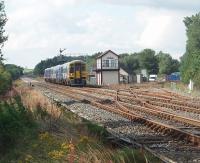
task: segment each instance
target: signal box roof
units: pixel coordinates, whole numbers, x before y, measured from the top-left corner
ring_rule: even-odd
[[[110,52],[111,53],[112,53],[118,57],[120,56],[111,50],[108,50],[98,56],[97,58],[101,58],[105,55]]]

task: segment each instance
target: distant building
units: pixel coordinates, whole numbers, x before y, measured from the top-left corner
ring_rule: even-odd
[[[120,83],[129,83],[129,75],[124,69],[120,68]]]
[[[148,74],[147,69],[143,69],[142,68],[141,73],[143,76],[143,77],[148,78],[149,75]]]
[[[143,79],[142,81],[142,74],[137,74],[137,82],[138,84],[142,83]]]
[[[108,50],[97,57],[96,62],[96,73],[97,85],[106,85],[115,84],[119,84],[120,80],[119,67],[118,61],[119,63],[119,56],[117,54],[110,50]]]
[[[142,76],[142,80],[143,82],[147,82],[149,77],[149,75],[147,69],[142,69],[141,72]]]

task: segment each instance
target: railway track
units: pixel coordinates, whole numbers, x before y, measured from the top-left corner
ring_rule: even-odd
[[[168,117],[172,117],[174,116],[169,114],[176,114],[176,112],[170,111],[169,113],[169,108],[170,108],[175,111],[183,111],[184,113],[186,112],[195,113],[197,117],[200,112],[200,109],[190,107],[181,105],[181,101],[179,101],[179,105],[173,103],[174,100],[169,101],[169,100],[164,99],[160,100],[160,98],[150,96],[142,96],[138,94],[136,94],[137,98],[134,98],[135,94],[132,94],[132,92],[128,94],[121,94],[121,91],[111,90],[102,89],[88,88],[74,88],[73,90],[80,94],[82,93],[84,95],[86,94],[94,97],[98,95],[99,96],[103,95],[107,98],[112,100],[112,98],[116,98],[116,92],[118,92],[118,98],[123,101],[129,103],[138,104],[138,102],[143,105],[145,104],[147,108],[153,109],[157,111],[158,110],[167,112],[168,113],[163,113]],[[193,123],[190,119],[189,117],[185,117],[185,122],[188,121],[188,123],[192,125],[197,122],[195,122]],[[175,118],[180,120],[182,118]],[[63,88],[62,86],[58,86],[58,87],[62,87]],[[98,93],[97,91],[98,89]]]
[[[142,92],[140,93],[136,93],[136,94],[140,96],[141,98],[145,98],[150,100],[159,101],[167,103],[171,102],[169,103],[173,104],[178,105],[186,107],[190,107],[198,109],[200,109],[200,107],[199,103],[195,103],[194,101],[190,101],[193,99],[188,98],[188,99],[184,97],[182,99],[181,96],[177,98],[178,97],[168,96],[164,96],[160,93],[162,95],[160,95],[156,93],[155,94],[153,93]],[[133,90],[131,93],[134,94],[135,94],[135,93]]]
[[[188,100],[186,100],[190,102],[187,102],[186,102],[182,100],[177,100],[176,98],[170,99],[163,98],[151,95],[151,97],[149,94],[147,95],[143,93],[133,92],[134,91],[129,92],[122,90],[122,91],[120,90],[118,94],[119,97],[123,97],[121,99],[127,100],[131,100],[134,101],[134,97],[138,97],[137,98],[146,102],[151,105],[158,106],[168,109],[171,108],[171,109],[186,112],[190,112],[198,114],[200,113],[200,104],[193,102],[192,104],[192,102]]]
[[[152,150],[152,146],[156,146],[156,144],[162,144],[166,142],[173,141],[184,141],[186,146],[194,151],[198,153],[200,149],[198,146],[200,146],[200,121],[179,116],[168,113],[163,111],[158,107],[156,107],[152,104],[142,100],[137,99],[141,97],[139,96],[135,98],[131,96],[135,95],[130,92],[126,96],[120,95],[119,90],[104,91],[103,89],[96,89],[92,88],[92,89],[73,88],[50,84],[45,84],[37,83],[38,86],[55,92],[69,97],[77,100],[87,102],[97,107],[122,116],[132,121],[138,122],[144,125],[157,132],[162,133],[163,138],[149,141],[146,139],[142,141],[147,143],[144,146],[151,150]],[[125,99],[130,101],[128,102],[121,102]],[[106,100],[105,97],[110,97]],[[151,118],[148,116],[151,115]],[[119,99],[123,99],[122,101]],[[104,97],[101,96],[104,95]],[[140,113],[143,112],[143,114]]]
[[[123,106],[120,101],[121,95],[119,98],[118,92],[117,90],[117,94],[111,95],[116,98],[114,99],[110,98],[110,99],[105,100],[105,96],[104,98],[100,97],[96,97],[96,95],[92,94],[88,94],[88,92],[85,92],[79,89],[73,89],[73,90],[69,87],[65,88],[65,90],[69,92],[70,91],[71,92],[70,96],[72,96],[72,94],[78,94],[83,96],[81,100],[87,100],[91,103],[95,105],[100,107],[102,104],[104,108],[105,106],[103,104],[107,102],[110,106],[112,103],[112,105],[116,103],[115,99],[116,101],[117,99],[117,104],[120,109],[120,111],[126,107],[126,108],[125,112],[130,113],[144,117],[148,118],[155,121],[156,118],[157,122],[164,121],[165,119],[165,123],[176,127],[177,129],[186,130],[187,132],[183,131],[185,135],[189,130],[189,133],[190,137],[188,137],[188,141],[190,141],[194,143],[195,144],[200,145],[200,136],[199,138],[200,132],[200,121],[198,120],[193,119],[177,115],[164,111],[160,108],[148,103],[147,102],[142,100],[138,97],[137,98],[129,97],[127,103],[123,103]],[[60,88],[64,89],[63,88],[62,86],[52,85],[51,84],[51,88],[53,87],[57,89]],[[118,108],[117,110],[115,105],[115,110],[119,111],[119,110]],[[191,132],[189,129],[192,128]],[[150,117],[149,115],[154,115]],[[195,139],[191,138],[191,134],[193,138]],[[122,114],[121,111],[120,114]]]

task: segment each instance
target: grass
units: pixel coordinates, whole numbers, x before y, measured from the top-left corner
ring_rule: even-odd
[[[178,93],[180,93],[187,96],[200,97],[200,91],[199,91],[200,89],[196,87],[193,88],[195,89],[191,92],[189,91],[188,86],[188,85],[181,82],[176,82],[178,83],[172,82],[166,82],[164,85],[164,87],[169,89]]]
[[[0,124],[4,123],[4,129],[8,129],[10,130],[5,137],[8,137],[7,143],[4,144],[7,150],[1,151],[0,156],[0,162],[4,163],[8,162],[29,163],[40,163],[51,162],[53,163],[66,162],[75,163],[73,162],[90,163],[122,163],[144,163],[148,161],[154,163],[159,162],[159,160],[148,153],[136,149],[124,148],[118,148],[114,147],[106,141],[108,134],[106,130],[102,127],[92,123],[79,117],[65,108],[62,108],[48,99],[39,92],[30,88],[26,87],[22,84],[18,83],[17,88],[21,98],[18,97],[8,102],[1,103],[0,115],[6,114],[2,121],[1,115],[0,118]],[[2,133],[6,133],[6,131]]]
[[[109,134],[105,128],[101,126],[100,126],[97,124],[91,122],[87,120],[83,120],[84,125],[86,125],[88,130],[90,134],[94,136],[99,137],[99,138],[101,141],[105,141],[105,140],[109,135]]]

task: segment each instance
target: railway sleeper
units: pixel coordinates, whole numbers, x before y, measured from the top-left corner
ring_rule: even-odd
[[[171,130],[167,128],[166,128],[161,132],[165,135],[169,135],[171,132]]]
[[[156,131],[159,132],[160,126],[157,125],[157,126],[154,127],[156,128],[152,129]]]
[[[164,127],[160,127],[160,129],[158,130],[160,133],[164,133],[162,132],[166,130],[165,129]]]
[[[182,135],[184,134],[179,134],[177,137],[178,140],[183,140],[187,141],[188,140],[188,136]]]
[[[154,124],[152,125],[153,124],[148,124],[148,127],[153,130],[158,126]]]

